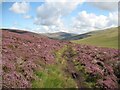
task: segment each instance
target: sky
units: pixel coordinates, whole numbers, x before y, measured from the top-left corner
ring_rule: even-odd
[[[4,1],[5,2],[0,3],[0,9],[2,14],[0,14],[0,21],[2,21],[2,25],[0,22],[0,27],[5,28],[18,29],[25,30],[38,33],[47,33],[62,32],[77,33],[79,34],[84,33],[95,30],[101,30],[107,28],[115,27],[118,26],[118,0],[112,0],[108,2],[102,2],[99,0],[92,0],[96,2],[91,2],[88,0],[62,0],[58,2],[59,1],[51,0],[43,0],[38,2],[31,0],[33,1],[23,0],[11,0],[13,1],[8,0]]]

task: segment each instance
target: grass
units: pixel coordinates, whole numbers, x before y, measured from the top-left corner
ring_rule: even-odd
[[[96,87],[96,83],[99,78],[101,78],[100,76],[96,74],[96,75],[91,74],[86,71],[85,66],[78,61],[74,60],[75,56],[77,54],[75,50],[72,47],[68,46],[65,45],[63,48],[57,51],[55,51],[56,61],[54,64],[41,65],[42,63],[39,65],[45,67],[39,70],[34,72],[37,78],[36,80],[32,81],[32,87],[35,88],[74,88],[78,87],[77,84],[76,79],[83,81],[80,84],[89,88],[94,88]],[[81,76],[79,77],[83,77],[83,80],[82,80],[78,78],[74,79],[71,72],[69,73],[70,72],[65,72],[66,69],[68,69],[68,65],[72,63],[67,63],[70,62],[74,63],[71,65],[75,65],[72,68],[74,71],[80,73]],[[70,59],[68,58],[70,58],[71,55],[71,57],[71,61]],[[71,62],[72,59],[73,61],[72,60]]]
[[[37,78],[37,80],[34,80],[32,83],[32,87],[35,88],[75,88],[77,86],[75,81],[71,78],[71,76],[65,74],[65,72],[63,70],[64,67],[65,69],[66,63],[64,59],[65,58],[62,58],[63,53],[66,48],[65,46],[64,48],[60,50],[55,52],[56,58],[56,62],[55,64],[51,64],[43,67],[45,68],[39,71],[36,71],[35,74]]]
[[[93,46],[103,47],[114,48],[118,49],[118,28],[113,28],[111,29],[102,31],[98,33],[96,33],[91,36],[80,40],[76,40],[72,41],[72,42],[80,44],[95,45]]]
[[[49,67],[49,69],[48,70],[38,71],[37,70],[36,75],[39,79],[38,80],[33,82],[33,87],[38,88],[54,88],[52,87],[60,88],[62,85],[62,79],[61,74],[58,74],[61,72],[57,71],[57,68],[55,71],[55,67],[51,67],[53,66]]]
[[[72,77],[66,77],[63,72],[64,71],[60,71],[62,70],[57,67],[58,66],[53,65],[52,66],[48,66],[47,69],[40,71],[38,71],[35,73],[38,78],[38,79],[32,82],[32,87],[35,88],[66,88],[64,87],[68,88],[67,87],[71,88],[75,88],[76,87],[76,83],[70,78]]]

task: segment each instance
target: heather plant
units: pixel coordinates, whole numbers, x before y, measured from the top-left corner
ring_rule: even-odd
[[[72,87],[79,87],[81,88],[85,86],[86,88],[90,87],[91,88],[96,87],[96,86],[109,89],[113,88],[117,88],[119,81],[119,67],[120,65],[116,63],[119,61],[119,57],[118,52],[119,50],[107,48],[103,48],[91,46],[75,44],[65,41],[53,40],[43,36],[37,35],[39,34],[27,33],[20,34],[18,33],[12,32],[5,30],[7,31],[3,31],[2,50],[2,61],[3,71],[2,75],[3,79],[3,84],[2,82],[3,87],[12,88],[20,87],[25,88],[35,88],[44,87],[48,88],[61,87],[67,88]]]
[[[114,72],[118,79],[118,81],[117,79],[119,86],[120,84],[120,61],[119,61],[115,63],[114,66]]]
[[[78,55],[76,51],[75,52],[75,48],[74,50],[71,46],[67,46],[67,50],[66,48],[63,54],[65,59],[68,60],[72,60],[69,62],[72,62],[74,66],[73,69],[75,67],[76,70],[74,71],[77,71],[79,74],[79,76],[83,77],[81,81],[83,81],[81,85],[84,85],[85,87],[94,88],[96,87],[97,80],[101,78],[98,74],[94,74],[87,72],[84,65],[86,64],[80,64],[82,63],[76,60],[75,59],[76,56]],[[78,74],[74,75],[73,79],[74,78],[77,78]]]
[[[85,45],[81,46],[79,45],[75,47],[78,54],[77,58],[75,59],[78,61],[83,65],[85,66],[86,70],[88,73],[88,75],[90,79],[86,80],[88,81],[88,80],[91,81],[91,80],[93,81],[95,81],[97,85],[98,86],[104,88],[114,88],[118,86],[116,80],[117,80],[113,73],[114,73],[113,71],[113,67],[112,62],[117,62],[119,60],[117,54],[118,56],[118,51],[114,49],[102,48],[92,47],[94,46],[89,47],[89,48]],[[93,74],[92,76],[95,76],[95,78],[92,78],[91,77],[91,72]],[[109,62],[110,60],[111,64],[107,62]],[[94,79],[96,78],[96,80],[93,80],[91,79]],[[90,73],[90,77],[89,75]],[[96,81],[97,79],[97,83]],[[109,85],[108,83],[109,81]]]

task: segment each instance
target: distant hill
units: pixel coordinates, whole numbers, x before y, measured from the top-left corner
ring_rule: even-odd
[[[52,39],[56,39],[63,40],[70,37],[78,35],[76,34],[63,32],[58,32],[56,33],[45,33],[44,35]]]
[[[79,40],[74,39],[74,38],[70,40],[74,40],[72,42],[78,43],[81,44],[93,45],[98,46],[105,47],[118,48],[118,28],[116,27],[117,28],[112,28],[99,31],[87,33],[85,34],[84,35],[85,36],[87,37],[82,39],[80,38],[79,37],[81,36],[83,35],[81,35],[76,36],[74,37],[78,37],[77,39],[79,38],[80,39]]]
[[[0,29],[0,30],[8,32],[10,32],[18,34],[25,34],[26,35],[27,34],[35,36],[36,34],[36,36],[40,36],[45,37],[44,35],[39,33],[40,34],[28,31],[15,29],[11,29],[3,28],[4,29]]]
[[[110,30],[108,29],[104,29],[106,30],[101,30],[93,31],[81,34],[73,36],[66,38],[63,39],[65,40],[78,40],[82,39],[95,35],[103,32],[107,30]]]
[[[91,36],[92,32],[90,32],[82,34],[69,37],[63,39],[66,40],[77,40],[85,38]]]

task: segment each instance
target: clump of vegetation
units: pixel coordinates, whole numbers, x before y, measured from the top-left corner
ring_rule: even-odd
[[[9,48],[14,50],[15,49],[19,46],[15,45],[10,45],[12,44],[8,45]]]
[[[97,80],[101,78],[98,74],[95,74],[87,72],[84,65],[80,63],[75,66],[75,67],[79,72],[83,78],[84,80],[83,84],[87,87],[90,88],[96,88],[97,86],[96,87],[97,83]]]
[[[118,83],[120,86],[120,61],[119,61],[115,63],[114,68],[114,72],[116,76],[118,79]]]

